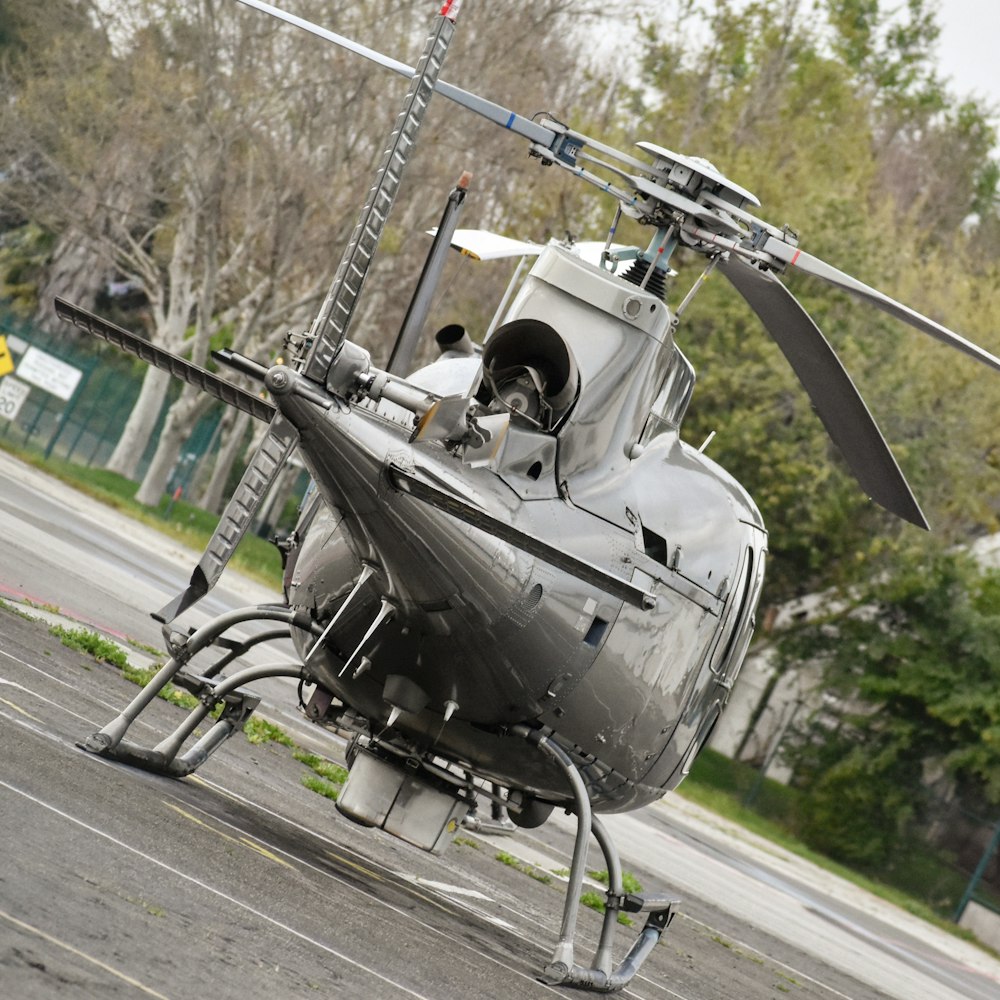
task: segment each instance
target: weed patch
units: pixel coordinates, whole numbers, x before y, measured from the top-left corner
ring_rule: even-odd
[[[501,851],[495,855],[495,859],[508,866],[544,884],[551,884],[552,879],[549,874],[523,862],[507,852]]]
[[[301,781],[302,785],[314,792],[335,801],[338,799],[340,791],[339,787],[324,779],[316,775],[310,774],[302,776]]]
[[[35,621],[34,617],[24,611],[18,606],[0,598],[0,609],[8,612],[28,621]]]
[[[50,634],[58,638],[64,646],[89,655],[99,662],[107,663],[124,672],[129,666],[127,656],[118,645],[87,629],[68,629],[59,625],[52,625],[49,629]]]
[[[270,742],[274,742],[284,746],[291,747],[295,745],[293,740],[277,725],[257,716],[252,716],[244,726],[243,731],[246,738],[251,744],[260,745]]]
[[[580,900],[582,904],[603,914],[606,909],[606,896],[593,891],[587,891],[581,894]],[[642,887],[637,878],[629,871],[623,871],[622,876],[623,891],[626,893],[637,894],[641,893]],[[609,875],[607,870],[589,870],[587,874],[594,880],[605,886],[609,886]],[[627,926],[633,926],[633,920],[625,913],[619,912],[617,918],[618,923]]]
[[[342,785],[347,780],[348,774],[347,769],[315,754],[296,749],[293,754],[294,758],[307,766],[318,776],[338,785]]]

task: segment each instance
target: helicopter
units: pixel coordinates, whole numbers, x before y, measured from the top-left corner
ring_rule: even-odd
[[[682,317],[708,274],[717,270],[737,289],[781,349],[861,487],[877,504],[923,528],[927,522],[877,425],[826,338],[779,278],[793,268],[842,289],[999,371],[1000,358],[799,248],[796,233],[755,216],[759,201],[706,160],[641,140],[634,156],[545,117],[532,119],[441,80],[441,65],[456,28],[458,3],[444,0],[415,69],[259,0],[237,0],[409,78],[409,87],[373,183],[325,300],[308,332],[289,337],[283,359],[269,367],[227,350],[214,359],[267,389],[268,400],[59,298],[58,316],[262,421],[267,429],[185,590],[158,613],[169,659],[118,716],[80,744],[88,752],[179,779],[194,772],[242,726],[260,703],[245,687],[268,676],[295,678],[307,719],[349,735],[347,779],[336,805],[342,816],[439,853],[478,797],[503,807],[515,827],[536,828],[558,807],[577,815],[577,830],[557,945],[541,976],[548,983],[605,992],[625,988],[669,925],[679,902],[669,893],[626,893],[616,847],[596,814],[640,808],[680,784],[725,708],[751,639],[764,576],[768,532],[749,492],[705,453],[680,440],[696,374],[674,339]],[[600,188],[616,204],[606,240],[589,254],[573,243],[531,246],[456,230],[466,190],[461,181],[450,195],[389,362],[383,369],[348,336],[356,304],[429,100],[436,94],[526,140],[532,157]],[[281,541],[284,601],[226,612],[193,630],[174,623],[212,589],[283,467],[297,453],[312,478],[294,531]],[[496,253],[533,256],[527,276],[516,275],[481,348],[457,325],[438,331],[439,359],[414,372],[407,371],[449,248],[480,256],[487,241]],[[604,855],[609,884],[599,946],[589,965],[575,958],[577,916],[591,835]],[[169,681],[197,693],[199,705],[154,748],[125,739],[132,724]],[[672,256],[680,247],[705,259],[705,270],[675,307],[668,307]],[[226,670],[256,644],[291,637],[300,662]],[[615,965],[613,934],[621,911],[646,914],[645,924],[627,954]],[[647,247],[623,247],[613,241],[623,215],[652,231]],[[249,622],[266,628],[244,641],[226,635]],[[220,651],[211,666],[196,671],[191,660]]]

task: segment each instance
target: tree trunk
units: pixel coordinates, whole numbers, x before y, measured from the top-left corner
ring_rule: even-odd
[[[193,387],[186,387],[179,399],[170,407],[153,458],[135,497],[138,502],[150,506],[156,506],[162,497],[171,473],[175,466],[182,446],[189,436],[194,425],[212,400]]]
[[[225,487],[233,465],[241,453],[249,424],[252,419],[249,414],[227,408],[227,414],[222,418],[229,425],[224,428],[222,443],[209,481],[198,500],[199,505],[207,510],[220,513],[223,505]]]
[[[170,377],[168,373],[151,367],[146,372],[140,393],[116,446],[105,467],[110,471],[118,473],[129,479],[136,479],[139,462],[155,427],[169,385]]]

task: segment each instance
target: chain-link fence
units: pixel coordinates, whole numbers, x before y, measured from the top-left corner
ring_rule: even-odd
[[[6,353],[0,352],[0,382],[0,437],[85,466],[103,466],[111,455],[140,392],[145,365],[110,348],[83,340],[72,332],[52,334],[0,311],[0,337],[4,337]],[[170,490],[183,486],[185,495],[203,463],[218,447],[222,404],[216,404],[197,425],[185,445],[171,479]],[[137,469],[140,479],[151,460],[166,411],[181,389],[176,383],[171,388]]]

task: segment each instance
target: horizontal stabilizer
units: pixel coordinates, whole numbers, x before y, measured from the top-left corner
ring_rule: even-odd
[[[56,312],[60,319],[70,322],[80,328],[155,367],[262,421],[270,421],[277,411],[272,404],[193,363],[153,344],[141,337],[58,297],[54,300]]]

